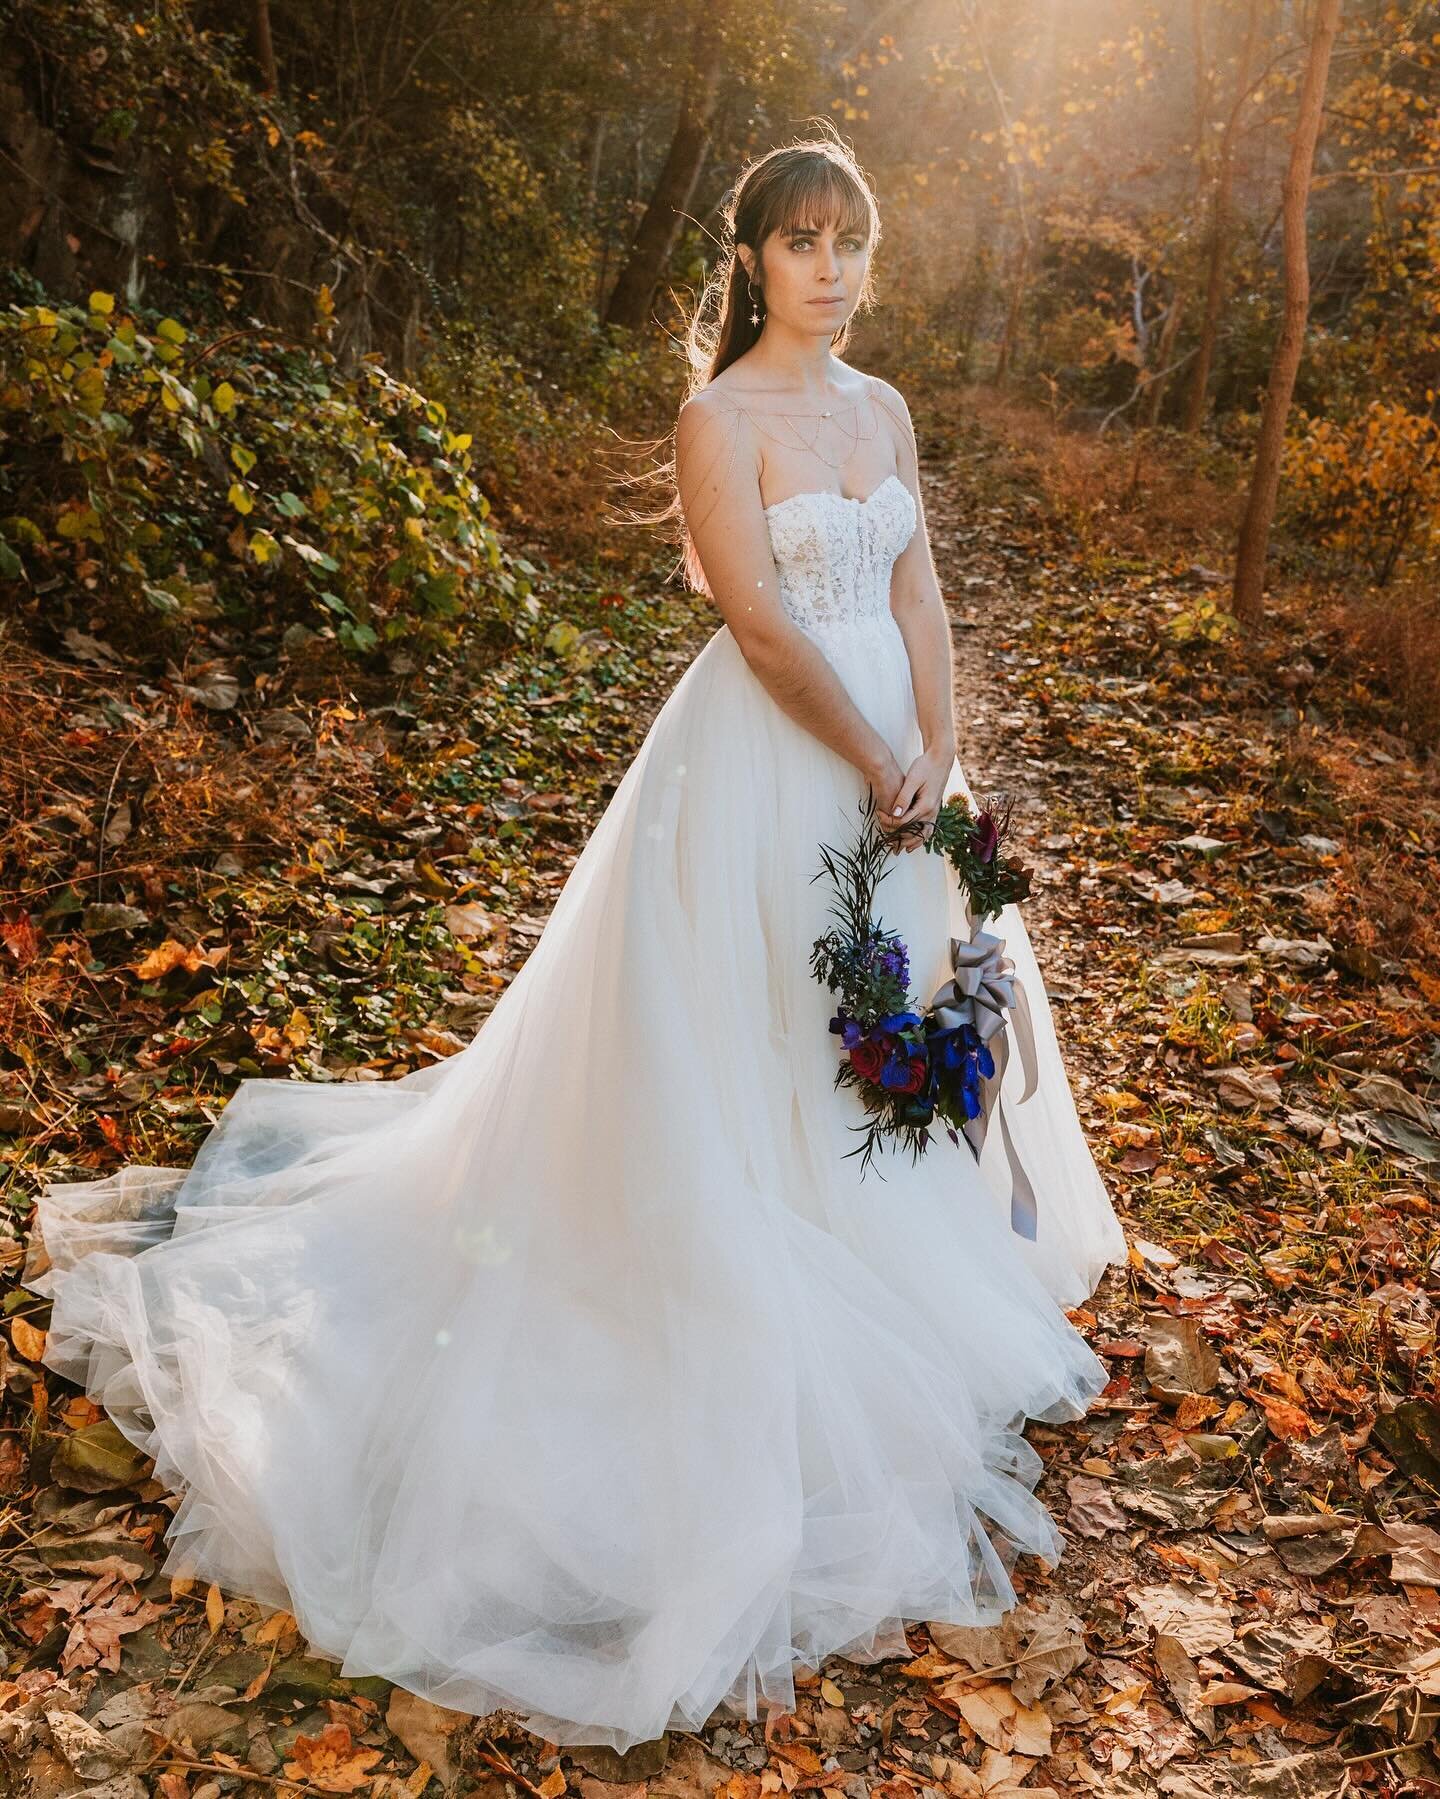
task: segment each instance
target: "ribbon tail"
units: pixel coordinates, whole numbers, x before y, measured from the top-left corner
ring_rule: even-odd
[[[987,1136],[987,1129],[992,1112],[998,1124],[1011,1180],[1010,1220],[1013,1231],[1031,1241],[1038,1237],[1038,1196],[1011,1135],[1002,1095],[1003,1080],[1009,1057],[1009,1033],[1005,1033],[998,1040],[995,1056],[995,1073],[982,1085],[986,1100],[975,1118],[967,1121],[961,1132],[970,1145],[978,1164]]]
[[[997,1100],[997,1116],[1011,1174],[1011,1227],[1016,1233],[1034,1242],[1038,1234],[1038,1202],[1034,1187],[1011,1137],[1003,1105]]]
[[[1017,979],[1015,983],[1015,1000],[1012,1007],[1013,1017],[1012,1028],[1025,1077],[1025,1086],[1016,1103],[1023,1103],[1035,1092],[1039,1081],[1038,1058],[1035,1041],[1033,1019],[1024,983]]]

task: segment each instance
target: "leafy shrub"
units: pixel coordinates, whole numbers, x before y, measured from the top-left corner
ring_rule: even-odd
[[[305,623],[359,654],[405,639],[421,649],[454,641],[459,621],[479,615],[506,634],[527,606],[533,567],[506,554],[489,518],[490,504],[471,475],[470,436],[451,429],[444,406],[366,360],[348,377],[323,345],[287,341],[263,327],[194,334],[173,318],[126,314],[109,293],[95,292],[87,305],[14,304],[0,314],[0,424],[8,441],[0,476],[0,599],[49,626],[76,613],[140,637],[147,627],[216,618],[264,630]]]
[[[1382,584],[1389,580],[1402,556],[1429,559],[1440,545],[1440,426],[1430,417],[1412,412],[1402,405],[1377,399],[1345,421],[1301,415],[1292,421],[1283,470],[1289,516],[1350,562],[1364,564]]]

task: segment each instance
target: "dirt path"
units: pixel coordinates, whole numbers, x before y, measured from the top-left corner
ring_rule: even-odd
[[[1021,493],[1000,494],[987,472],[991,448],[976,437],[943,466],[922,469],[924,500],[933,553],[952,622],[959,761],[976,796],[1001,794],[1013,801],[1015,845],[1033,872],[1035,886],[1023,910],[1083,1118],[1095,1083],[1122,1074],[1126,1063],[1105,1053],[1094,1030],[1081,1036],[1071,1031],[1071,1007],[1095,995],[1084,979],[1088,960],[1094,953],[1093,915],[1067,862],[1073,844],[1058,816],[1064,806],[1102,803],[1103,772],[1045,739],[1040,718],[1013,675],[1026,654],[1019,640],[1037,600],[1030,590],[1035,547],[1012,536],[1015,508],[1034,498]]]

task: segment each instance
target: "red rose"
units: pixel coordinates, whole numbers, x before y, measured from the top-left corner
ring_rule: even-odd
[[[917,1093],[925,1086],[927,1077],[927,1066],[925,1057],[912,1057],[908,1063],[905,1078],[895,1090],[907,1094]]]
[[[871,1039],[863,1039],[848,1052],[851,1065],[864,1080],[877,1085],[886,1060],[886,1051],[882,1043]]]

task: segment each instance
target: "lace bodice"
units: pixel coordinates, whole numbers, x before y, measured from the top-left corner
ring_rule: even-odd
[[[899,476],[891,474],[864,499],[854,499],[830,491],[800,492],[764,509],[780,582],[781,601],[788,615],[809,633],[872,629],[892,623],[889,594],[891,566],[909,542],[917,523],[915,500]]]

